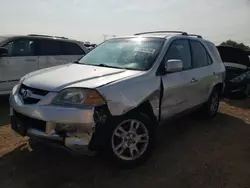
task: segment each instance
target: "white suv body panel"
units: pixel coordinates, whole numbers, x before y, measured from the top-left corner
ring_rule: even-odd
[[[31,72],[38,70],[38,57],[36,56],[30,56],[28,57],[0,57],[0,95],[3,94],[8,94],[10,93],[12,88],[17,84],[21,77]]]
[[[10,94],[12,89],[19,81],[22,77],[29,73],[42,69],[59,65],[61,65],[69,63],[76,61],[83,56],[81,55],[53,55],[41,56],[35,55],[37,56],[19,56],[11,57],[13,56],[4,57],[0,57],[0,95]],[[25,36],[13,36],[9,37],[5,37],[7,38],[1,42],[0,47],[4,46],[13,41],[21,39],[24,40],[28,39],[33,40],[31,39],[37,40],[48,39],[46,38],[33,37]],[[88,52],[87,48],[80,42],[72,40],[67,40],[65,41],[70,42],[76,44],[86,53]]]
[[[82,57],[81,55],[59,55],[55,56],[38,56],[38,63],[39,69],[42,69],[51,67],[61,65],[67,64],[72,62],[76,61]]]

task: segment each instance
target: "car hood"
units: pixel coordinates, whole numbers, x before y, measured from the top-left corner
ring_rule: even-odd
[[[24,77],[23,81],[22,81],[24,85],[35,88],[49,91],[53,91],[57,92],[65,88],[73,87],[95,88],[106,84],[142,73],[142,71],[129,70],[113,68],[95,66],[85,65],[73,63],[74,64],[70,64],[43,69],[29,74]]]

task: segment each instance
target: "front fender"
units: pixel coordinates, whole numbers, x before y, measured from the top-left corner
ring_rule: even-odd
[[[147,100],[150,104],[154,113],[155,117],[159,118],[160,102],[160,77],[156,76],[149,76],[146,74],[118,82],[98,88],[98,91],[103,95],[107,102],[108,108],[112,116],[120,116],[137,107]]]

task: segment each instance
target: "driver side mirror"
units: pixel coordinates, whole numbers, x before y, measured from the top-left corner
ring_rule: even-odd
[[[168,60],[166,63],[165,61],[164,68],[165,66],[165,71],[168,73],[178,72],[183,70],[183,64],[182,60],[176,59],[172,59]]]
[[[7,56],[8,56],[8,50],[6,48],[0,47],[0,57]]]

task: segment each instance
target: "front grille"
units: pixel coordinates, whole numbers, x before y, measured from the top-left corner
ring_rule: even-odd
[[[29,128],[33,128],[44,132],[46,131],[46,122],[41,120],[39,120],[32,118],[29,117],[21,114],[15,111],[14,110],[14,114],[25,126]]]
[[[37,89],[31,87],[25,86],[27,85],[22,84],[19,91],[19,94],[23,100],[23,103],[26,104],[34,104],[38,103],[41,99],[43,97],[49,93],[49,92],[45,90]],[[30,92],[28,93],[32,95],[30,96],[24,96],[23,92]],[[36,97],[34,96],[35,94],[36,96]]]
[[[45,90],[37,89],[31,87],[25,86],[27,85],[22,84],[20,88],[20,91],[22,89],[29,90],[34,94],[44,96],[48,94],[49,92]]]

